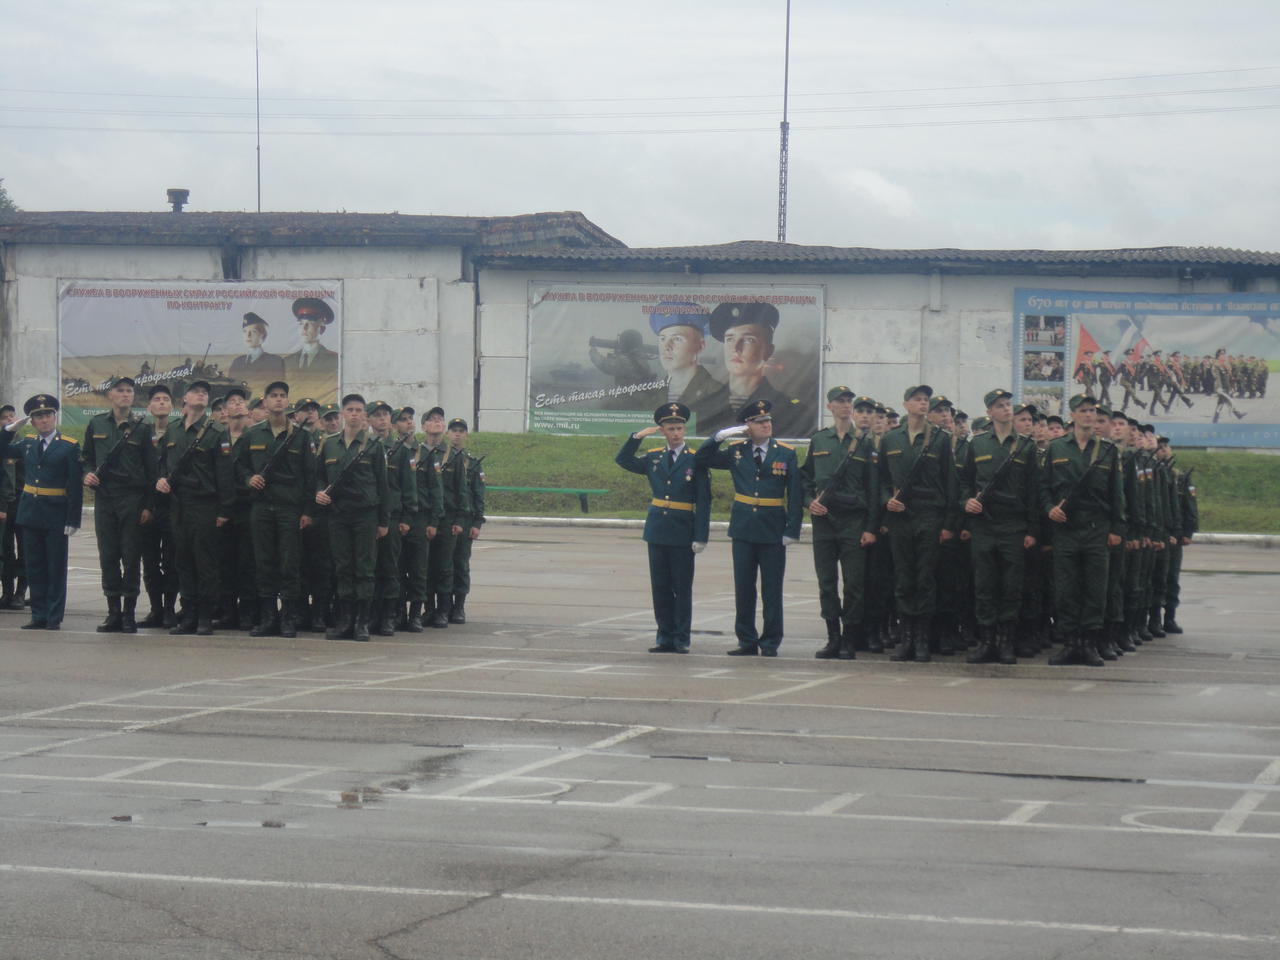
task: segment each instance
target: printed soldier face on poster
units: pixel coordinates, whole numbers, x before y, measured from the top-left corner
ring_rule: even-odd
[[[1015,291],[1015,317],[1020,331],[1015,361],[1015,391],[1023,401],[1052,393],[1061,398],[1084,392],[1136,418],[1153,423],[1176,444],[1251,447],[1280,446],[1280,403],[1268,391],[1269,373],[1280,365],[1280,296],[1253,293],[1211,294],[1146,293],[1020,289]]]
[[[687,433],[704,436],[737,422],[736,412],[749,402],[766,398],[772,405],[775,437],[807,437],[820,423],[819,401],[823,308],[821,287],[649,287],[640,285],[563,283],[531,286],[529,322],[529,430],[536,432],[575,434],[615,434],[648,422],[655,407],[668,401],[685,403],[693,413]]]
[[[156,383],[167,383],[175,397],[181,397],[184,385],[199,378],[210,382],[212,401],[234,386],[248,387],[251,397],[260,396],[267,383],[282,379],[290,384],[292,398],[312,397],[322,404],[336,402],[339,390],[341,281],[195,282],[73,280],[62,282],[59,291],[59,332],[64,424],[81,424],[107,408],[105,388],[117,376],[131,376],[137,384],[135,406],[144,406],[149,388]]]

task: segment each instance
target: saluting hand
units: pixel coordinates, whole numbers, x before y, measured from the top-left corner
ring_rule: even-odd
[[[634,434],[635,439],[644,439],[661,431],[661,427],[655,424],[639,431]]]

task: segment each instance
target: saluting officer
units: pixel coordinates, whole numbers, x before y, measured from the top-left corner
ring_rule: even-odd
[[[1095,436],[1096,401],[1088,394],[1078,394],[1068,401],[1074,420],[1074,432],[1050,442],[1041,478],[1040,497],[1042,511],[1053,522],[1054,584],[1058,631],[1065,649],[1048,661],[1051,666],[1079,662],[1101,667],[1104,663],[1097,650],[1105,613],[1105,585],[1109,548],[1119,545],[1126,530],[1118,450],[1113,444]]]
[[[267,419],[249,428],[236,452],[235,469],[238,483],[249,489],[252,503],[250,521],[256,565],[259,608],[252,636],[296,637],[301,595],[301,532],[309,527],[315,506],[315,446],[310,432],[290,422],[285,413],[290,388],[285,381],[274,381],[266,387],[263,403]],[[281,606],[277,613],[277,596]]]
[[[218,529],[227,523],[234,507],[234,490],[229,465],[231,448],[224,446],[225,432],[208,414],[209,382],[199,379],[186,387],[182,417],[168,425],[163,444],[156,490],[168,496],[182,608],[181,615],[171,634],[212,635],[212,616],[219,599]]]
[[[469,433],[466,421],[461,418],[454,418],[447,424],[452,455],[464,457],[465,479],[468,491],[469,511],[461,525],[462,529],[456,538],[452,566],[453,571],[451,595],[452,600],[448,621],[452,624],[465,624],[465,601],[471,587],[470,564],[473,543],[479,536],[484,523],[485,479],[481,458],[474,457],[464,448]]]
[[[140,588],[143,529],[154,521],[155,484],[158,464],[153,454],[152,427],[131,414],[136,390],[134,382],[129,376],[116,378],[106,392],[112,410],[92,418],[86,429],[82,450],[84,485],[95,490],[94,522],[104,595],[109,609],[106,620],[96,628],[98,632],[137,633],[136,606]]]
[[[724,428],[698,450],[695,461],[707,467],[729,471],[735,487],[729,530],[733,554],[736,614],[735,631],[740,646],[727,652],[732,656],[776,656],[784,631],[782,589],[786,560],[786,547],[799,540],[803,511],[803,497],[795,448],[772,438],[771,401],[758,399],[747,404],[738,412],[739,426]],[[758,632],[755,621],[758,577],[763,608],[763,629]],[[723,439],[743,433],[747,436],[721,449]]]
[[[990,391],[983,398],[993,429],[975,436],[967,445],[960,471],[960,497],[968,517],[974,575],[975,607],[978,630],[978,649],[966,661],[975,664],[997,661],[1004,664],[1015,664],[1015,631],[1021,605],[1026,552],[1035,547],[1039,512],[1034,440],[1018,435],[1013,424],[1012,394],[1003,388]]]
[[[343,431],[325,438],[319,448],[315,499],[328,515],[328,527],[334,566],[337,603],[333,626],[326,631],[326,639],[370,640],[370,610],[374,592],[377,540],[387,535],[390,518],[385,450],[368,426],[365,399],[354,392],[343,397]]]
[[[0,458],[11,444],[19,449],[23,459],[24,481],[17,511],[17,520],[22,529],[27,577],[31,593],[31,620],[21,628],[59,630],[65,611],[68,554],[68,538],[77,532],[80,526],[82,505],[82,469],[79,445],[72,438],[64,436],[57,429],[58,400],[49,394],[39,394],[26,401],[24,408],[25,417],[7,424],[0,432]],[[16,439],[16,431],[29,421],[38,435]]]
[[[692,589],[696,554],[705,548],[709,534],[711,492],[709,474],[684,441],[690,407],[677,401],[660,405],[654,412],[655,425],[636,432],[626,440],[614,459],[622,469],[648,477],[652,496],[646,517],[643,540],[647,543],[652,601],[657,630],[651,653],[689,653],[692,617]],[[635,456],[643,440],[659,432],[665,437],[665,446]]]
[[[875,438],[867,427],[855,425],[855,408],[867,419],[875,403],[868,397],[856,398],[848,386],[836,386],[827,391],[827,406],[833,417],[833,426],[815,432],[810,439],[808,455],[800,471],[806,506],[812,517],[814,565],[819,587],[820,612],[827,629],[827,645],[815,653],[816,658],[854,659],[864,633],[867,550],[877,542],[882,510]]]
[[[371,633],[380,636],[394,636],[401,588],[399,568],[402,536],[409,531],[408,517],[416,512],[417,485],[411,464],[413,456],[402,434],[392,429],[392,407],[384,401],[375,401],[369,408],[369,423],[383,449],[387,478],[388,533],[378,540],[374,598],[375,604]]]

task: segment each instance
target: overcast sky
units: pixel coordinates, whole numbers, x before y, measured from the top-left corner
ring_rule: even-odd
[[[165,187],[188,187],[193,211],[255,209],[254,20],[259,16],[262,111],[263,209],[494,215],[576,209],[633,247],[775,238],[785,0],[516,0],[313,2],[47,1],[6,7],[0,41],[0,175],[14,200],[27,210],[165,210]],[[1238,0],[1228,5],[1178,0],[857,3],[850,0],[794,0],[792,13],[790,242],[847,246],[1095,248],[1176,244],[1279,249],[1280,193],[1275,189],[1280,113],[1280,5],[1273,0]]]

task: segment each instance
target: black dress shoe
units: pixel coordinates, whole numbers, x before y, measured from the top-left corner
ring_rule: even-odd
[[[648,653],[672,653],[677,652],[675,647],[664,645],[656,645],[648,649]]]
[[[741,646],[727,651],[727,655],[732,656],[755,656],[760,653],[758,646],[743,647]]]
[[[777,657],[777,652],[776,648],[760,648],[760,655],[766,657]]]
[[[21,626],[20,629],[29,630],[46,629],[47,623],[44,621],[33,620]]]
[[[688,646],[679,646],[675,648],[674,652],[678,654],[687,654],[691,651]]]

